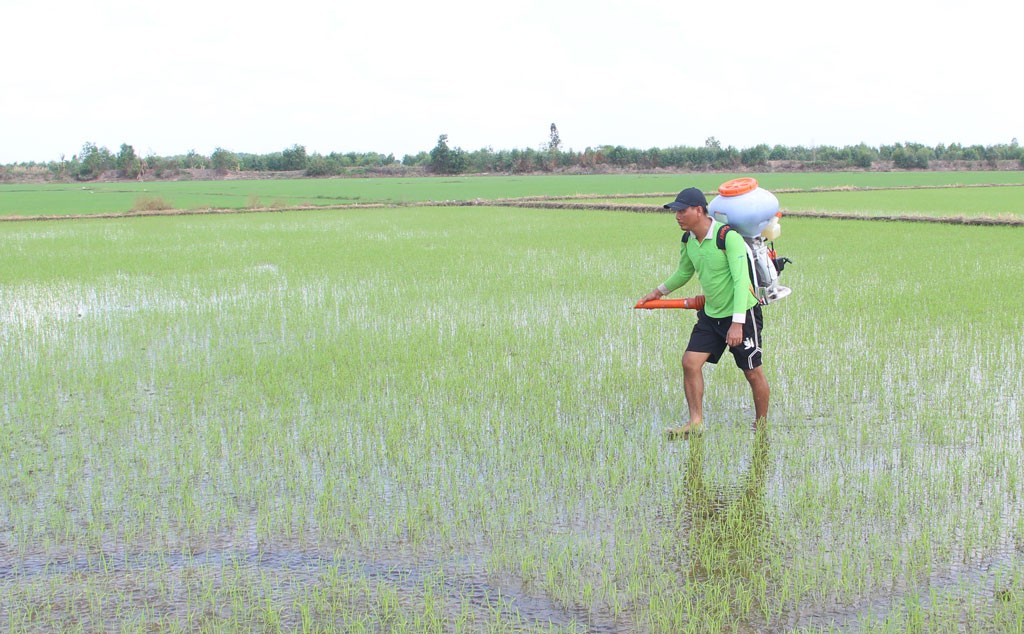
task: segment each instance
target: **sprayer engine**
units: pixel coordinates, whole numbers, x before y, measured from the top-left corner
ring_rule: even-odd
[[[779,284],[779,276],[786,263],[790,262],[790,258],[778,257],[775,251],[773,243],[766,241],[763,236],[748,238],[744,236],[744,240],[747,246],[749,263],[751,268],[755,291],[760,304],[767,304],[786,297],[792,292],[790,288]]]
[[[747,247],[749,266],[754,289],[760,304],[767,304],[788,296],[792,290],[778,283],[779,275],[787,263],[791,262],[790,258],[778,257],[774,248],[774,240],[781,234],[779,204],[777,198],[770,192],[759,187],[754,178],[738,178],[722,184],[719,188],[719,195],[710,202],[707,210],[716,219],[729,225],[743,237]]]

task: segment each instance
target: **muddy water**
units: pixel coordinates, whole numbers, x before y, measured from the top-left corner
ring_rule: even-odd
[[[137,611],[182,624],[195,615],[198,594],[230,595],[239,593],[271,599],[277,607],[310,601],[310,589],[344,585],[362,587],[369,596],[385,585],[409,609],[419,604],[427,586],[450,608],[468,605],[480,620],[493,622],[496,617],[530,631],[557,628],[565,632],[611,633],[629,629],[628,625],[583,607],[569,607],[524,586],[516,578],[487,574],[479,557],[446,560],[356,559],[327,551],[267,548],[252,552],[232,549],[197,552],[70,554],[57,558],[39,554],[17,558],[0,556],[0,591],[9,598],[18,596],[15,587],[57,587],[46,602],[53,610],[47,620],[52,623],[89,623],[80,612],[80,596],[91,586],[104,588],[107,604],[119,607],[105,617]],[[282,618],[284,627],[301,627],[300,614],[285,610]],[[0,610],[0,630],[11,627],[8,610]]]
[[[116,630],[118,615],[140,615],[181,625],[191,621],[204,604],[218,618],[232,618],[232,596],[242,595],[249,604],[270,600],[280,611],[284,628],[301,628],[302,618],[295,606],[311,602],[316,590],[340,586],[360,588],[362,601],[352,611],[373,614],[372,602],[382,586],[396,595],[404,610],[416,615],[427,587],[438,597],[444,617],[452,618],[466,608],[482,622],[518,623],[522,631],[610,632],[643,631],[643,605],[616,618],[603,609],[563,602],[509,574],[488,574],[486,552],[411,556],[385,552],[356,554],[332,547],[307,547],[288,540],[257,541],[254,529],[248,539],[236,540],[221,536],[199,537],[187,548],[134,553],[108,545],[97,551],[69,548],[29,553],[0,550],[0,629],[12,629],[11,607],[45,604],[48,615],[33,632],[80,625],[90,630],[100,617]],[[785,472],[785,454],[766,442],[757,442],[734,469],[735,481],[723,486],[700,441],[677,447],[687,463],[686,485],[676,513],[662,518],[664,530],[681,535],[695,533],[718,545],[710,566],[684,547],[679,550],[679,580],[713,589],[720,578],[734,578],[742,584],[755,575],[766,574],[771,585],[792,562],[773,563],[771,552],[815,547],[814,539],[795,545],[782,542],[779,509],[788,506],[795,492]],[[996,580],[1011,578],[1024,553],[1009,537],[982,556],[962,552],[962,561],[931,562],[924,577],[909,579],[897,575],[887,584],[869,583],[869,588],[845,599],[807,597],[766,622],[756,611],[734,615],[736,631],[752,632],[826,628],[860,631],[887,619],[910,603],[929,610],[933,595],[958,595],[984,615],[996,609],[999,593],[1023,591]],[[868,447],[845,455],[857,463],[849,469],[885,473],[896,459],[888,449]],[[98,613],[89,613],[82,597],[99,592],[105,596]],[[804,448],[825,442],[813,430]],[[1020,511],[1019,505],[1005,508],[1008,517]]]

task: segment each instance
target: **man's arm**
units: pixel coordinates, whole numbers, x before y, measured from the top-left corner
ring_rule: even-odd
[[[663,294],[668,294],[685,285],[693,276],[695,272],[695,268],[687,252],[687,243],[683,242],[681,246],[681,251],[679,263],[676,271],[666,280],[659,286],[659,290],[663,291]]]

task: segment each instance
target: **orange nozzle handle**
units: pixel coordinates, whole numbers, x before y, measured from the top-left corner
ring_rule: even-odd
[[[634,309],[661,309],[665,308],[686,309],[700,310],[704,307],[706,298],[703,294],[697,296],[678,299],[662,299],[650,300],[646,302],[639,302],[635,305]]]

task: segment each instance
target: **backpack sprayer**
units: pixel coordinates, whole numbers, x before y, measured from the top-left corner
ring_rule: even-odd
[[[788,296],[792,290],[778,283],[779,274],[791,259],[777,256],[773,242],[781,234],[779,202],[772,193],[759,187],[755,178],[738,178],[722,184],[718,189],[719,195],[708,204],[708,212],[715,219],[728,225],[743,237],[747,250],[749,271],[755,295],[762,306]],[[694,297],[668,300],[660,299],[637,303],[635,307],[644,309],[667,308],[702,309],[706,300],[703,294]],[[724,250],[724,233],[720,233],[718,247]]]

